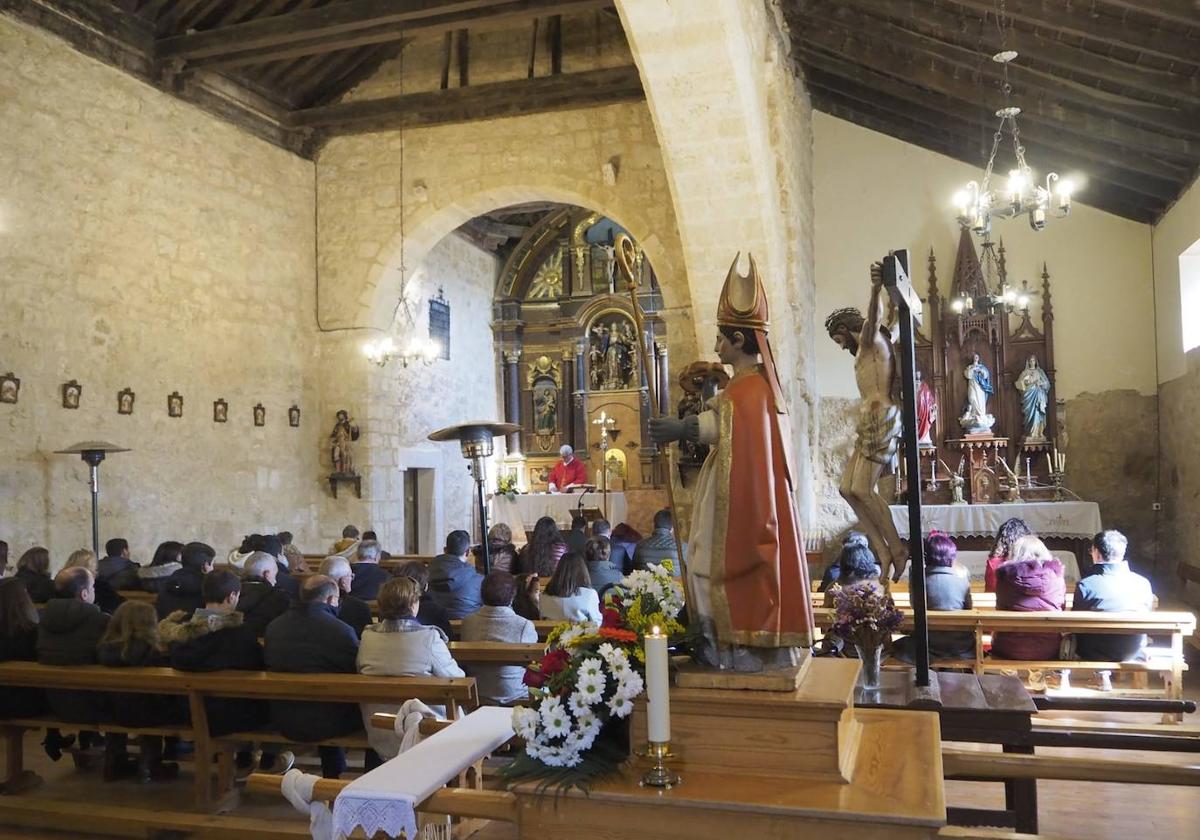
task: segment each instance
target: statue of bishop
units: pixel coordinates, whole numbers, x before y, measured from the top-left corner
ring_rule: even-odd
[[[697,480],[691,527],[686,548],[686,563],[689,615],[700,624],[704,642],[694,654],[703,665],[749,672],[790,667],[799,662],[799,647],[811,646],[814,625],[803,542],[793,494],[795,475],[790,456],[790,427],[768,338],[768,302],[752,257],[748,277],[738,274],[736,256],[719,299],[715,350],[721,362],[734,370],[728,385],[699,414],[681,418],[661,417],[650,421],[650,436],[658,443],[683,440],[710,446]]]

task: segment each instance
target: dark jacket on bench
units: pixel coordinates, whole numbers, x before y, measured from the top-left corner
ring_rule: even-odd
[[[386,569],[373,562],[359,562],[350,564],[353,575],[353,581],[351,585],[351,594],[355,597],[365,601],[377,600],[380,587],[394,576]]]
[[[340,596],[339,605],[337,613],[339,619],[350,626],[354,631],[357,637],[361,639],[363,632],[372,622],[372,614],[370,606],[367,602],[343,592]]]
[[[196,610],[202,608],[204,604],[201,588],[204,575],[199,569],[183,567],[169,577],[163,585],[156,600],[156,611],[160,620],[166,619],[172,612],[183,611],[189,616]]]
[[[188,719],[186,697],[140,693],[118,693],[111,696],[112,721],[118,725],[132,727],[151,727],[186,723]],[[126,646],[116,641],[99,645],[96,652],[99,664],[109,667],[164,667],[168,665],[166,656],[144,641],[134,639]]]
[[[168,659],[171,666],[182,671],[203,672],[221,670],[263,670],[262,649],[254,632],[245,623],[241,612],[216,613],[201,609],[189,617],[184,611],[177,611],[159,624],[160,639],[168,648]],[[210,698],[205,701],[211,735],[219,737],[235,732],[260,729],[269,721],[269,710],[266,701],[228,698]]]
[[[357,674],[357,656],[359,640],[350,626],[338,619],[334,608],[324,603],[299,603],[270,624],[265,634],[265,658],[268,671],[300,673]],[[299,742],[314,742],[345,736],[362,730],[362,720],[359,706],[355,704],[284,701],[271,701],[271,722],[288,739]]]
[[[39,688],[25,688],[5,687],[0,692],[0,719],[35,717],[46,713],[47,705],[44,691]],[[38,629],[34,626],[25,631],[9,636],[0,636],[0,661],[36,661],[37,657],[36,645]]]
[[[53,580],[49,575],[39,573],[28,568],[17,569],[14,575],[15,578],[22,581],[32,601],[36,604],[44,604],[54,597],[55,591]]]
[[[1072,610],[1147,612],[1153,609],[1153,591],[1150,583],[1145,577],[1133,572],[1126,561],[1094,564],[1092,573],[1077,582]],[[1138,658],[1147,642],[1145,634],[1106,634],[1076,633],[1078,658],[1085,661],[1130,661]]]
[[[291,605],[292,600],[287,593],[271,585],[261,578],[252,577],[243,579],[241,593],[238,601],[237,610],[245,615],[245,624],[251,628],[258,637],[262,637],[267,627],[274,619],[287,612]]]
[[[97,562],[97,579],[105,581],[115,590],[137,589],[139,585],[138,574],[140,566],[128,558],[107,556]]]
[[[62,666],[97,664],[97,645],[107,626],[109,619],[97,606],[72,598],[55,598],[50,600],[42,611],[39,624],[37,646],[37,659],[40,664]],[[52,713],[63,721],[79,723],[96,723],[108,719],[108,704],[104,693],[83,691],[49,690],[46,693]]]

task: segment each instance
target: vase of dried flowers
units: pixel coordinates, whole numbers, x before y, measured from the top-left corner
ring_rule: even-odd
[[[884,645],[889,642],[892,634],[901,624],[903,615],[895,606],[893,599],[875,581],[865,581],[844,587],[836,586],[833,590],[835,620],[830,631],[854,646],[862,663],[860,679],[863,689],[878,689],[880,682],[880,669]]]

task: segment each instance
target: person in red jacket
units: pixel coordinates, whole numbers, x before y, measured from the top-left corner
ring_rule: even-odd
[[[588,484],[587,468],[585,464],[574,457],[573,448],[568,445],[563,445],[560,449],[561,460],[552,469],[548,480],[550,492],[566,492],[572,490],[575,486]]]
[[[1025,612],[1064,610],[1066,595],[1066,586],[1062,563],[1054,558],[1041,540],[1033,536],[1023,536],[1013,544],[1009,559],[997,569],[996,609]],[[1054,660],[1059,659],[1060,633],[1004,632],[994,633],[991,651],[993,658],[1011,660]]]

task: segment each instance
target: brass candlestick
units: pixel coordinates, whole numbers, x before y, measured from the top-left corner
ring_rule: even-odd
[[[653,765],[646,773],[640,782],[640,786],[649,786],[668,790],[681,782],[681,777],[666,766],[666,760],[673,757],[670,751],[670,742],[652,742],[648,742],[646,755],[652,760]]]
[[[1064,501],[1065,497],[1064,493],[1063,482],[1065,476],[1065,472],[1056,470],[1052,472],[1050,476],[1054,487],[1054,501],[1059,502]]]

